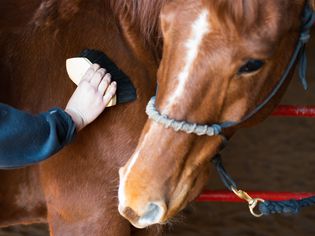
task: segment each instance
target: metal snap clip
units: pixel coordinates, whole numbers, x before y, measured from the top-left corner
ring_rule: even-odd
[[[259,213],[259,214],[255,212],[255,209],[259,202],[264,202],[266,201],[260,198],[253,198],[246,193],[245,191],[239,190],[232,186],[231,187],[232,191],[241,199],[242,199],[248,202],[250,211],[253,216],[258,218],[264,215],[261,213]]]

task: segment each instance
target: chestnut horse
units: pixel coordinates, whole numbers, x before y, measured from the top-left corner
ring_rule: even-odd
[[[164,223],[197,196],[206,181],[210,157],[218,151],[223,139],[219,137],[200,137],[167,129],[147,119],[144,107],[155,92],[157,77],[159,85],[157,100],[157,109],[176,119],[204,123],[238,120],[268,94],[280,76],[291,56],[299,31],[301,12],[306,0],[149,0],[128,1],[124,0],[3,0],[0,5],[0,19],[1,35],[0,39],[1,59],[0,101],[31,112],[41,112],[53,106],[64,106],[75,87],[67,77],[65,70],[65,59],[72,57],[85,48],[94,48],[104,51],[132,80],[137,90],[137,101],[107,109],[101,117],[77,136],[74,142],[52,158],[39,165],[16,170],[0,171],[0,226],[45,222],[49,224],[51,235],[107,235],[156,234],[155,229],[137,232],[118,212],[117,187],[119,182],[119,210],[133,225],[140,228],[157,223]],[[285,85],[275,99],[254,120],[253,124],[266,117],[279,100]],[[261,62],[261,68],[245,73],[240,73],[252,59]],[[118,176],[118,168],[126,164],[120,171],[120,184]],[[232,129],[225,133],[230,136],[236,131]]]
[[[304,37],[301,31],[305,18],[311,19],[314,2],[302,0],[212,0],[175,0],[165,2],[160,15],[161,30],[163,38],[163,49],[162,58],[157,75],[158,89],[155,98],[151,99],[147,109],[149,118],[145,125],[136,149],[128,162],[120,169],[119,202],[119,212],[129,220],[135,227],[142,228],[155,224],[163,224],[181,210],[200,193],[208,177],[210,160],[220,149],[225,140],[224,135],[227,139],[241,126],[253,124],[265,118],[275,108],[289,81],[280,86],[284,78],[292,78],[292,68],[288,77],[283,75],[288,72],[287,68],[291,61]],[[249,115],[259,108],[257,116]],[[191,133],[198,125],[199,132]],[[230,126],[221,133],[223,126]],[[250,122],[242,122],[251,116]],[[265,101],[270,101],[260,110]],[[203,124],[215,124],[207,127]],[[239,124],[233,127],[232,123]]]

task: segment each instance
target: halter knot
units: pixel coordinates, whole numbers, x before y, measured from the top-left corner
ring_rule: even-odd
[[[311,36],[310,35],[310,31],[308,30],[309,31],[302,32],[300,36],[300,39],[299,40],[304,44],[306,44],[309,40]]]

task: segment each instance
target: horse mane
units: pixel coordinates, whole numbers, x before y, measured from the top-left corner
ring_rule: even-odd
[[[115,15],[129,20],[127,21],[133,26],[137,26],[147,45],[151,45],[158,42],[161,38],[161,34],[159,22],[159,17],[161,10],[163,6],[167,0],[110,0],[110,5]]]
[[[71,19],[73,15],[77,13],[80,9],[79,4],[80,4],[82,0],[43,0],[37,9],[30,23],[30,24],[36,26],[34,27],[39,27],[48,28],[56,24],[56,22],[67,20]]]

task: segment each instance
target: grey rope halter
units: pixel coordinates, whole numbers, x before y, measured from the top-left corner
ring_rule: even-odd
[[[220,124],[209,124],[211,125],[203,124],[192,123],[185,121],[180,121],[170,118],[164,114],[160,114],[157,110],[155,105],[156,97],[152,97],[146,107],[146,112],[149,118],[162,125],[168,128],[173,128],[176,132],[181,131],[190,134],[214,136],[222,134],[222,129],[236,126],[250,119],[258,112],[266,106],[271,99],[275,96],[282,86],[288,77],[293,68],[295,64],[299,61],[299,75],[300,81],[304,89],[307,89],[306,73],[307,65],[307,60],[305,48],[306,44],[310,38],[310,30],[315,21],[315,14],[308,4],[305,7],[302,22],[300,35],[294,51],[290,60],[287,67],[283,73],[279,81],[270,94],[266,98],[263,102],[259,104],[256,108],[246,115],[241,121],[237,122],[227,122]]]
[[[158,123],[163,125],[167,128],[173,128],[176,132],[181,131],[191,134],[193,133],[199,136],[206,135],[210,136],[214,136],[220,134],[222,129],[220,125],[215,124],[211,125],[202,125],[194,123],[190,123],[185,121],[178,121],[174,119],[169,118],[167,115],[163,115],[159,113],[156,109],[155,104],[156,98],[154,95],[150,100],[146,108],[146,112],[150,119],[151,119]]]

